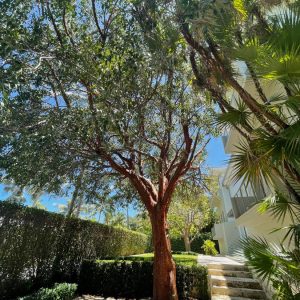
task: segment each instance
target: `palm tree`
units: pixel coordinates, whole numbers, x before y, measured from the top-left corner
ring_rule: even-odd
[[[265,182],[272,187],[276,187],[274,196],[264,199],[260,207],[261,211],[269,211],[279,221],[289,214],[292,222],[288,228],[281,228],[273,230],[287,230],[283,241],[289,239],[289,245],[293,245],[293,251],[289,247],[272,245],[261,239],[249,238],[243,241],[244,253],[250,264],[261,278],[271,281],[277,293],[277,299],[297,299],[300,294],[300,145],[300,1],[287,2],[285,6],[277,5],[279,1],[247,1],[235,0],[226,4],[217,1],[212,4],[205,1],[195,2],[182,0],[177,3],[178,11],[177,16],[182,33],[191,48],[190,60],[195,76],[195,86],[206,89],[210,94],[211,98],[219,107],[217,122],[220,126],[234,128],[241,135],[241,142],[236,146],[237,150],[231,159],[234,170],[234,181],[242,178],[248,184],[256,185]],[[238,60],[244,63],[255,90],[255,95],[247,91],[239,82],[237,73],[231,65]],[[282,93],[270,96],[266,94],[262,83],[270,80],[282,89]],[[228,87],[236,92],[236,99],[231,101],[225,97]]]
[[[299,9],[297,5],[290,6],[280,13],[269,17],[261,13],[262,9],[258,4],[243,6],[249,1],[233,1],[233,6],[227,4],[220,7],[212,7],[208,5],[201,14],[196,11],[193,18],[186,16],[183,10],[179,10],[178,17],[183,35],[192,48],[190,59],[195,76],[195,85],[205,89],[210,92],[211,98],[219,105],[221,113],[217,119],[224,125],[234,127],[243,137],[245,142],[240,149],[240,155],[234,158],[235,162],[250,160],[252,165],[254,157],[256,169],[254,170],[258,181],[265,175],[275,173],[293,196],[300,204],[299,192],[295,186],[300,184],[299,158],[300,154],[299,135],[300,131],[299,116],[299,78],[300,74],[299,37],[300,24]],[[245,64],[250,77],[255,86],[257,97],[249,93],[238,81],[231,64],[237,60],[242,60]],[[284,93],[270,98],[265,95],[259,78],[274,80],[283,87]],[[225,97],[225,91],[229,87],[237,93],[237,100],[233,103]],[[237,176],[248,175],[249,169],[240,167]],[[205,14],[210,17],[209,23]]]

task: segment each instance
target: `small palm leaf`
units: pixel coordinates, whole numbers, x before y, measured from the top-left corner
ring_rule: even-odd
[[[259,41],[256,39],[251,39],[244,45],[236,49],[231,50],[233,53],[235,58],[238,59],[245,61],[249,63],[254,62],[266,52],[266,51],[262,45],[260,45]]]
[[[287,113],[286,109],[289,110],[289,118],[293,119],[294,118],[296,117],[296,114],[299,118],[300,114],[300,96],[298,95],[291,96],[287,98],[285,95],[281,94],[277,94],[269,98],[270,105],[271,109],[272,107],[279,108],[282,112],[283,117],[284,116],[288,114]]]
[[[295,6],[290,7],[282,9],[275,14],[272,18],[272,26],[270,38],[268,42],[272,47],[275,51],[279,51],[283,53],[289,53],[293,52],[296,56],[300,54],[300,34],[299,36],[300,28],[300,8],[295,5]]]
[[[300,122],[297,122],[284,129],[277,135],[272,135],[261,129],[256,130],[257,137],[254,142],[257,146],[254,146],[264,152],[267,151],[271,160],[276,164],[279,165],[285,160],[293,164],[298,164],[300,161]]]
[[[292,96],[287,99],[284,103],[286,106],[287,107],[291,109],[297,114],[298,114],[299,117],[300,115],[300,95],[295,95],[297,96]]]
[[[287,230],[287,232],[282,241],[283,243],[288,237],[289,239],[289,246],[294,242],[295,247],[299,248],[300,246],[300,224],[292,224],[286,227],[284,227],[280,230]]]
[[[237,150],[231,157],[230,162],[233,166],[233,173],[232,180],[236,182],[242,177],[247,184],[251,184],[258,185],[265,180],[268,185],[272,182],[272,164],[270,163],[269,154],[266,150],[264,152],[257,148],[255,142],[251,142],[249,143],[245,142],[241,142],[240,145],[236,145]]]
[[[246,19],[248,17],[248,13],[246,9],[245,4],[243,0],[233,0],[233,5],[237,12],[239,12],[243,19]]]
[[[269,248],[268,244],[265,240],[261,239],[245,238],[247,239],[242,240],[241,243],[244,253],[244,254],[247,259],[250,266],[254,268],[259,277],[263,280],[270,280],[274,273],[276,273],[276,265],[273,259],[273,255]]]
[[[276,194],[265,198],[263,202],[259,206],[258,210],[260,213],[264,213],[268,211],[279,221],[283,221],[286,217],[287,213],[295,223],[296,219],[299,223],[300,221],[300,207],[297,203],[292,201],[289,196],[285,195],[284,194],[277,191]]]
[[[268,243],[265,239],[259,238],[247,238],[242,241],[242,245],[244,252],[244,254],[247,259],[250,266],[253,267],[256,272],[261,279],[279,283],[282,287],[285,286],[289,289],[294,283],[296,287],[300,282],[299,265],[299,260],[294,257],[298,256],[292,252],[287,251],[283,246],[279,247],[275,245]]]
[[[250,127],[250,122],[251,114],[247,109],[246,105],[242,102],[238,101],[237,105],[237,109],[233,109],[225,113],[218,114],[216,122],[222,127],[231,126],[243,126]]]

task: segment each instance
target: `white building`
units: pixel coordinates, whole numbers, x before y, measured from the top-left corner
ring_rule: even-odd
[[[263,238],[269,242],[279,244],[285,235],[284,229],[274,233],[274,229],[290,225],[292,223],[291,219],[287,216],[282,225],[268,213],[259,213],[258,210],[260,200],[273,193],[272,189],[264,185],[254,187],[247,185],[241,179],[237,182],[233,182],[233,166],[230,164],[223,168],[216,168],[212,170],[213,175],[217,176],[219,181],[219,193],[220,199],[213,199],[211,205],[216,211],[220,221],[214,225],[213,232],[213,239],[218,241],[221,255],[233,255],[236,251],[240,249],[239,244],[240,239],[247,236]],[[236,147],[242,142],[243,137],[233,128],[227,132],[223,139],[224,151],[228,154],[232,154],[236,151]],[[239,83],[250,93],[255,97],[258,97],[253,81],[246,74],[246,66],[240,62],[235,65],[240,74],[245,74],[238,78]],[[260,81],[267,98],[280,93],[284,93],[284,90],[280,83],[272,81]],[[231,97],[231,103],[234,107],[238,98],[236,92],[229,91],[227,96]]]

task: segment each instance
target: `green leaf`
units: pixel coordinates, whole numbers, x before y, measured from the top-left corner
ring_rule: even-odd
[[[246,19],[248,15],[247,11],[245,7],[244,0],[233,0],[233,5],[236,10],[240,13],[243,19]]]

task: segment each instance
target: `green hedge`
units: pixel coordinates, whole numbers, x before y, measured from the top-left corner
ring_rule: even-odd
[[[212,234],[209,232],[204,232],[206,233],[201,233],[199,237],[194,240],[191,245],[191,251],[194,252],[198,253],[202,253],[204,254],[202,247],[205,240],[212,239]],[[171,238],[171,245],[172,251],[185,251],[185,247],[184,243],[183,238],[177,237],[179,238]]]
[[[145,261],[92,261],[88,260],[83,262],[80,274],[78,290],[79,294],[88,294],[101,295],[105,297],[112,297],[133,298],[138,299],[152,296],[152,290],[153,278],[152,274],[153,266],[153,262]],[[207,269],[202,266],[190,266],[176,265],[177,279],[177,286],[179,298],[183,300],[192,298],[204,300],[209,299],[208,293],[207,274]]]
[[[28,294],[32,291],[44,286],[48,286],[56,282],[77,282],[81,263],[83,259],[91,259],[107,257],[114,257],[141,253],[145,252],[148,245],[148,239],[145,235],[135,232],[107,226],[93,222],[74,218],[68,219],[61,215],[33,208],[20,206],[0,201],[0,288],[2,299],[9,299]]]

